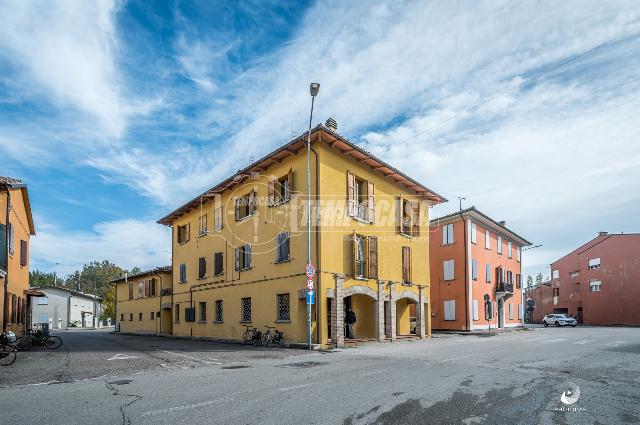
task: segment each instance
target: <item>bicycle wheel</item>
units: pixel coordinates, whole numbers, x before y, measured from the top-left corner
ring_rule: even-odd
[[[269,333],[264,333],[262,336],[261,340],[262,346],[268,346],[271,341],[271,334]]]
[[[18,338],[15,345],[18,350],[21,351],[27,351],[32,348],[33,344],[33,342],[30,336],[25,336]]]
[[[45,343],[46,347],[50,349],[55,349],[59,348],[62,344],[62,341],[60,337],[55,336],[51,336],[47,338],[46,337]]]
[[[244,331],[242,335],[242,344],[246,344],[251,340],[250,335],[248,331]]]
[[[14,363],[16,359],[16,351],[13,347],[8,345],[2,344],[0,347],[0,365],[4,366],[8,366]]]

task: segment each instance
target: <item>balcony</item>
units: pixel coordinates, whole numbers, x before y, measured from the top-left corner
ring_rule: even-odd
[[[167,296],[172,294],[172,288],[165,288],[161,290],[161,296]]]
[[[513,283],[498,283],[496,287],[496,297],[499,298],[501,297],[508,298],[513,295],[514,286]]]

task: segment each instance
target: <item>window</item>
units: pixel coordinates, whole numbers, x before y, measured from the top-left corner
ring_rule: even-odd
[[[180,306],[179,304],[175,304],[175,323],[179,323],[180,321]]]
[[[120,320],[123,321],[124,321],[124,315],[122,312],[121,314],[120,318],[121,316]]]
[[[404,246],[402,249],[402,283],[409,286],[412,282],[412,278],[411,255],[411,248]]]
[[[14,228],[13,224],[9,223],[9,254],[12,255],[14,254]]]
[[[291,195],[293,179],[293,174],[291,169],[288,174],[276,180],[271,180],[268,185],[268,200],[270,206],[278,205],[285,202],[289,201],[291,199]]]
[[[206,258],[204,257],[200,257],[198,263],[198,278],[201,279],[205,278],[206,274]]]
[[[204,214],[199,217],[199,236],[203,236],[207,234],[207,214]]]
[[[477,281],[478,279],[478,264],[477,259],[472,259],[472,279]]]
[[[151,312],[150,315],[150,320],[154,320],[155,319],[154,315],[155,316],[154,312]]]
[[[490,283],[491,281],[491,266],[488,262],[486,265],[485,274],[485,281],[486,283]]]
[[[252,298],[248,297],[246,298],[242,298],[241,301],[241,321],[244,322],[251,322],[251,299]]]
[[[355,235],[355,262],[354,277],[366,277],[366,268],[365,255],[366,237],[359,235]]]
[[[447,281],[454,280],[454,260],[447,260],[443,262],[444,272],[444,280]]]
[[[48,305],[48,297],[44,296],[46,297],[38,297],[36,298],[37,302],[37,305]]]
[[[508,241],[508,258],[512,258],[512,242],[510,241]]]
[[[207,318],[206,313],[206,302],[200,302],[199,305],[199,321],[202,322],[206,322]]]
[[[139,313],[139,321],[142,321],[143,319],[143,313]]]
[[[518,318],[520,321],[523,317],[523,309],[522,304],[518,304]]]
[[[247,244],[235,249],[235,270],[238,271],[245,270],[251,268],[251,245]]]
[[[378,267],[378,262],[377,237],[373,236],[368,236],[358,235],[354,233],[352,237],[353,253],[353,271],[354,277],[363,278],[377,279]]]
[[[476,244],[477,242],[477,231],[476,224],[472,222],[471,223],[471,243]]]
[[[132,300],[133,298],[133,282],[129,282],[129,295],[129,300]]]
[[[507,305],[509,306],[508,311],[509,309],[509,320],[513,320],[514,318],[513,305],[514,304],[510,303]]]
[[[402,198],[398,198],[397,207],[397,213],[398,229],[399,233],[405,236],[420,236],[420,203],[416,201],[412,201]]]
[[[129,317],[129,321],[133,321],[133,313],[130,313]]]
[[[290,260],[290,237],[288,232],[284,232],[277,235],[276,242],[276,263],[284,262]]]
[[[552,278],[554,279],[558,279],[559,277],[559,270],[553,270],[552,273]]]
[[[238,221],[243,219],[254,214],[256,210],[256,194],[255,190],[253,190],[245,195],[241,197],[235,199],[235,220]]]
[[[473,299],[473,320],[477,321],[478,319],[479,321],[478,310],[478,300]]]
[[[485,249],[490,250],[490,233],[488,229],[486,230],[485,231]]]
[[[588,260],[588,268],[591,269],[599,269],[600,267],[600,258],[594,258]]]
[[[455,306],[455,300],[445,300],[444,303],[444,320],[447,321],[454,321],[456,317]]]
[[[223,300],[216,300],[215,303],[215,322],[223,323]]]
[[[521,260],[521,248],[520,246],[516,246],[516,259],[519,263]]]
[[[214,230],[221,230],[223,227],[223,208],[220,206],[215,208],[214,213]]]
[[[216,276],[220,275],[224,273],[224,261],[223,252],[218,252],[214,254],[214,275]]]
[[[445,225],[442,227],[443,233],[443,245],[447,245],[455,243],[454,242],[454,224],[452,223],[450,224]]]
[[[290,296],[287,292],[287,294],[277,294],[277,321],[290,321]]]
[[[177,240],[178,244],[182,244],[188,242],[190,238],[190,225],[188,222],[187,224],[180,226],[178,226],[177,233]]]
[[[497,236],[497,252],[498,254],[502,254],[502,238],[501,236]]]
[[[187,275],[186,264],[182,263],[179,267],[179,283],[185,283],[187,280]]]
[[[150,296],[156,296],[157,294],[157,282],[155,278],[152,278],[150,281]]]
[[[359,220],[374,222],[375,220],[375,207],[374,203],[375,197],[375,188],[374,183],[360,178],[348,171],[347,174],[347,201],[348,215]]]
[[[599,280],[593,280],[591,281],[590,282],[590,292],[600,292],[601,290],[601,281]]]
[[[552,288],[552,296],[555,297],[559,297],[559,288]]]
[[[20,265],[24,267],[25,266],[27,266],[28,262],[27,242],[24,240],[20,240]]]
[[[520,274],[516,274],[516,287],[517,289],[521,289],[522,287],[522,275]]]

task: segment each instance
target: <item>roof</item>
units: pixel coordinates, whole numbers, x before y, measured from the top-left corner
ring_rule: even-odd
[[[8,177],[4,176],[0,176],[0,188],[17,189],[21,190],[28,222],[30,234],[35,236],[35,228],[31,210],[29,198],[26,184],[23,184],[21,180]]]
[[[32,287],[28,290],[39,290],[54,289],[63,291],[81,297],[98,300],[102,300],[103,298],[99,296],[63,287],[57,286],[43,285],[45,286]]]
[[[579,256],[599,244],[604,242],[613,237],[617,237],[630,236],[640,237],[640,233],[617,233],[599,232],[598,236],[581,245],[563,256],[554,261],[550,264],[552,265],[562,260],[575,253]]]
[[[322,123],[311,129],[312,142],[326,143],[330,147],[340,150],[344,155],[349,155],[357,160],[362,164],[367,166],[411,190],[436,204],[445,202],[448,200],[440,195],[376,157],[372,154],[327,128]],[[264,171],[270,166],[281,161],[287,157],[295,154],[306,145],[307,131],[270,153],[229,177],[160,219],[157,223],[171,226],[174,220],[200,205],[202,199],[208,199],[227,190],[236,185],[240,184],[254,173]]]
[[[145,271],[135,274],[127,276],[127,280],[132,280],[144,277],[160,274],[168,274],[172,272],[172,266],[161,266],[156,268]],[[121,278],[115,279],[108,283],[115,283],[124,282],[126,278],[122,277]]]
[[[430,226],[435,226],[443,222],[450,221],[461,216],[470,216],[486,223],[484,224],[490,223],[493,227],[501,230],[507,234],[512,239],[521,244],[521,246],[528,246],[532,244],[524,238],[505,226],[506,225],[499,223],[473,206],[472,207],[465,209],[440,217],[430,220]]]

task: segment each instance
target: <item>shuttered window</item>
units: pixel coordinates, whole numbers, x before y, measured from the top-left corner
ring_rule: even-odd
[[[182,263],[184,264],[180,264],[179,269],[179,283],[185,283],[187,280],[187,275],[186,264]]]
[[[276,260],[275,258],[276,263],[284,262],[290,260],[290,236],[288,232],[284,232],[277,235],[276,240]]]
[[[518,246],[516,248],[516,259],[519,263],[521,260],[521,248],[522,247]]]
[[[485,249],[490,250],[490,232],[487,228],[487,230],[485,230]]]
[[[235,220],[238,221],[243,219],[254,214],[256,210],[256,194],[255,190],[253,190],[245,195],[241,197],[235,199]]]
[[[411,248],[404,246],[402,249],[402,284],[412,284],[412,278],[411,255]]]
[[[271,179],[268,183],[268,206],[274,206],[288,201],[291,199],[291,195],[293,184],[293,171],[289,170],[288,174],[278,179]]]
[[[368,273],[369,278],[374,279],[378,279],[378,240],[376,236],[368,236],[368,267],[369,275]]]
[[[455,304],[455,300],[445,300],[444,303],[444,320],[447,321],[454,321],[456,318]]]
[[[454,267],[455,269],[454,263],[455,265],[454,260],[447,260],[443,262],[444,276],[444,280],[447,281],[454,280]]]
[[[150,281],[148,280],[146,280],[143,282],[144,286],[144,295],[145,297],[149,297],[150,293]]]
[[[361,235],[353,234],[354,262],[354,276],[363,278],[367,277],[366,262],[366,256],[367,252],[366,247],[366,237]]]
[[[150,281],[150,296],[156,296],[157,294],[157,280],[154,278],[153,277]]]
[[[471,225],[471,243],[476,244],[477,242],[477,231],[476,224],[472,222]]]
[[[223,210],[222,206],[220,206],[215,208],[214,213],[214,230],[221,230],[223,227]]]
[[[199,236],[203,236],[207,234],[207,214],[204,214],[199,217]]]
[[[497,236],[497,252],[498,254],[502,254],[502,238],[501,236]]]
[[[28,262],[27,242],[25,240],[21,240],[20,243],[20,265],[23,266],[27,266]]]
[[[510,303],[508,304],[509,308],[509,319],[512,320],[514,319],[513,304]]]
[[[187,224],[180,226],[178,226],[177,231],[177,241],[180,245],[181,244],[188,242],[190,238],[190,225],[188,222]]]
[[[374,182],[368,181],[367,200],[367,220],[372,223],[375,222],[375,187]]]
[[[478,319],[479,321],[479,313],[478,308],[479,308],[478,304],[478,300],[473,299],[473,320],[477,321]]]
[[[145,289],[145,282],[143,281],[139,282],[138,283],[138,299],[142,299],[144,297]]]
[[[133,298],[134,288],[133,290],[134,286],[133,282],[129,282],[128,284],[129,288],[128,287],[129,291],[128,291],[129,293],[129,300],[132,300]]]
[[[488,262],[486,265],[485,274],[485,279],[486,283],[490,283],[491,281],[491,266]]]
[[[247,244],[235,249],[235,270],[238,271],[245,270],[251,268],[251,245]]]
[[[447,245],[455,243],[454,242],[454,224],[452,223],[450,224],[445,225],[442,227],[443,235],[443,245]]]
[[[356,205],[355,180],[355,175],[349,171],[347,171],[347,215],[352,217],[356,215]]]
[[[218,276],[224,273],[224,261],[223,252],[218,252],[214,254],[214,275]]]
[[[416,201],[411,201],[411,209],[412,213],[411,220],[412,230],[411,234],[416,237],[420,235],[420,203]]]
[[[507,244],[508,248],[508,258],[512,258],[512,242],[510,241],[509,240]]]
[[[206,275],[206,258],[204,257],[200,257],[198,263],[198,277],[199,279],[203,279]]]
[[[7,270],[7,257],[6,242],[4,244],[3,241],[6,241],[6,231],[7,233],[6,225],[0,223],[0,269]]]

